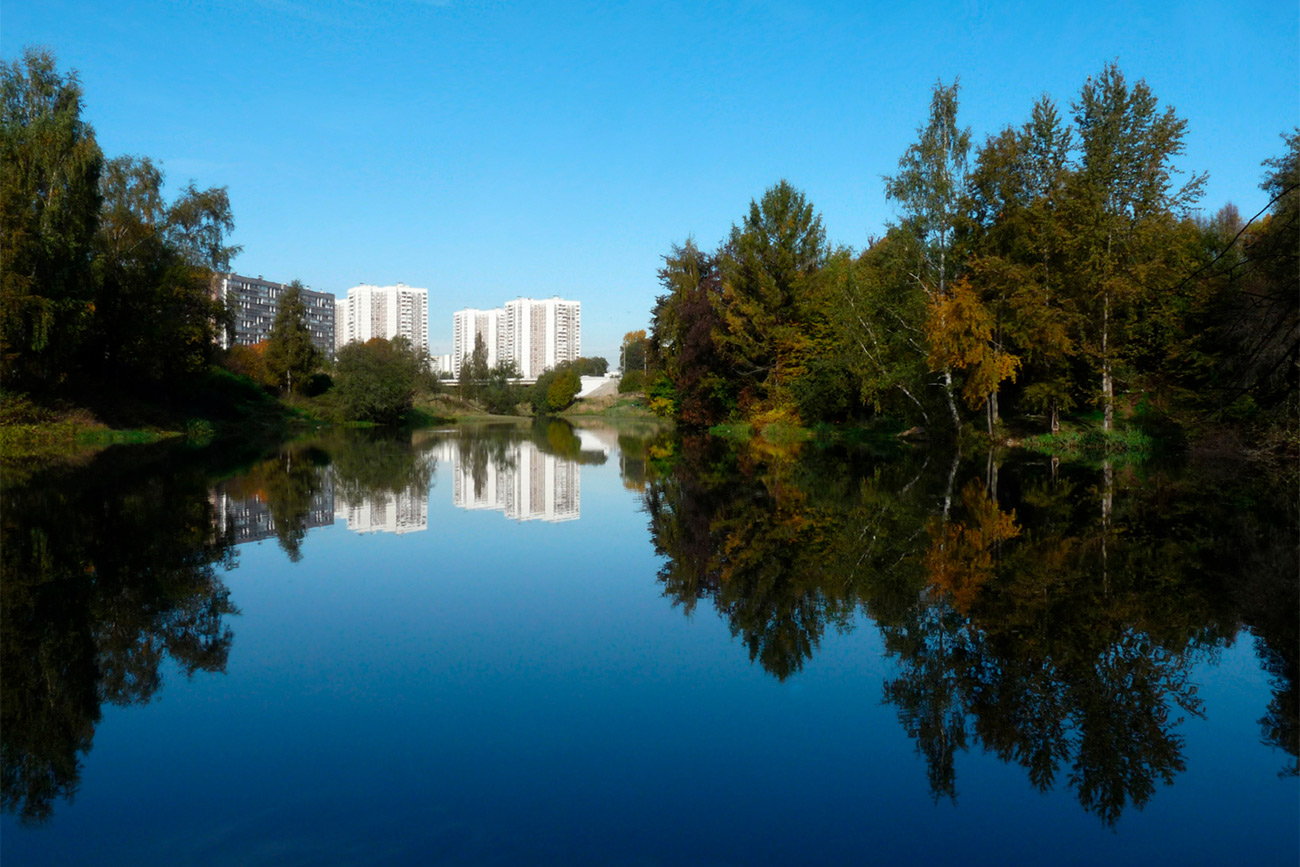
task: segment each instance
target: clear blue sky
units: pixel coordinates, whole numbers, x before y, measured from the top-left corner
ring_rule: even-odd
[[[1024,120],[1035,97],[1046,91],[1067,109],[1086,77],[1116,59],[1131,81],[1142,78],[1190,124],[1183,168],[1209,172],[1206,211],[1233,200],[1247,216],[1263,206],[1260,161],[1281,152],[1280,134],[1300,119],[1300,13],[1294,0],[1143,3],[614,3],[327,0],[210,0],[206,2],[87,2],[4,0],[0,51],[11,60],[28,44],[45,45],[83,78],[88,116],[107,155],[134,153],[160,159],[172,185],[228,186],[236,215],[237,270],[338,293],[359,282],[405,283],[430,289],[430,337],[435,351],[450,352],[451,313],[465,306],[494,307],[513,297],[561,295],[584,303],[583,353],[614,358],[623,332],[647,326],[661,254],[691,233],[705,247],[716,244],[765,188],[784,176],[804,190],[822,214],[831,241],[860,247],[894,217],[880,183],[915,135],[936,80],[961,76],[961,120],[977,138]]]

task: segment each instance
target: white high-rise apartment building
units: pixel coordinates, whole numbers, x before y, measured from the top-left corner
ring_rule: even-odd
[[[561,362],[576,360],[580,355],[581,306],[579,302],[554,298],[542,300],[522,298],[505,303],[505,357],[517,362],[523,379],[535,380],[546,370],[556,367]]]
[[[488,355],[487,361],[489,368],[494,367],[502,357],[503,341],[504,333],[501,324],[506,312],[501,308],[482,310],[470,308],[453,313],[453,350],[451,362],[453,375],[458,376],[462,362],[472,354],[475,348],[477,337],[482,336]]]
[[[535,380],[544,372],[563,362],[575,360],[581,356],[581,302],[554,298],[541,300],[521,298],[506,303],[503,308],[488,310],[466,309],[453,314],[453,371],[459,376],[460,365],[474,350],[476,335],[482,335],[488,349],[490,367],[501,361],[513,361],[517,363],[522,379]]]
[[[376,337],[391,339],[398,336],[408,337],[415,349],[428,349],[428,290],[399,283],[394,286],[357,285],[348,290],[347,297],[336,302],[335,333],[337,349],[353,341],[363,342]]]

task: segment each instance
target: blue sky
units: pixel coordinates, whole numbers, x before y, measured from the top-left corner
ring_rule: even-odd
[[[560,295],[584,303],[583,353],[614,358],[623,332],[647,326],[661,254],[688,235],[711,248],[766,188],[783,176],[809,194],[834,242],[860,248],[894,216],[881,187],[925,115],[934,81],[961,77],[961,119],[977,139],[1025,119],[1036,96],[1048,92],[1066,109],[1087,77],[1116,59],[1130,80],[1141,78],[1190,125],[1181,167],[1210,173],[1204,207],[1211,212],[1230,199],[1248,216],[1263,206],[1260,161],[1281,152],[1280,136],[1300,119],[1300,10],[1287,0],[1147,3],[564,3],[254,0],[101,3],[57,0],[6,0],[0,20],[0,53],[13,60],[26,44],[43,44],[83,77],[87,114],[107,155],[145,154],[161,161],[171,184],[227,185],[236,214],[237,270],[341,294],[357,282],[405,283],[430,289],[430,337],[435,351],[450,352],[451,313],[465,306],[491,307],[515,297]]]

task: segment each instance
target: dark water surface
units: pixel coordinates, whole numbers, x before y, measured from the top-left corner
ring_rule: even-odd
[[[1292,491],[1231,468],[1139,468],[853,448],[739,446],[655,430],[549,424],[390,435],[339,432],[263,454],[177,447],[113,449],[83,468],[38,474],[3,491],[2,621],[3,864],[855,864],[899,859],[912,863],[1296,864],[1300,822],[1297,764],[1297,508]]]

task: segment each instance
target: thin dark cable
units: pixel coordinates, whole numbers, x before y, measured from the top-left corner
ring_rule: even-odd
[[[1210,261],[1194,271],[1178,284],[1172,287],[1170,291],[1176,291],[1216,263],[1232,249],[1248,228],[1278,201],[1287,194],[1300,188],[1300,184],[1294,184],[1281,192],[1271,200],[1244,225],[1224,249]]]

